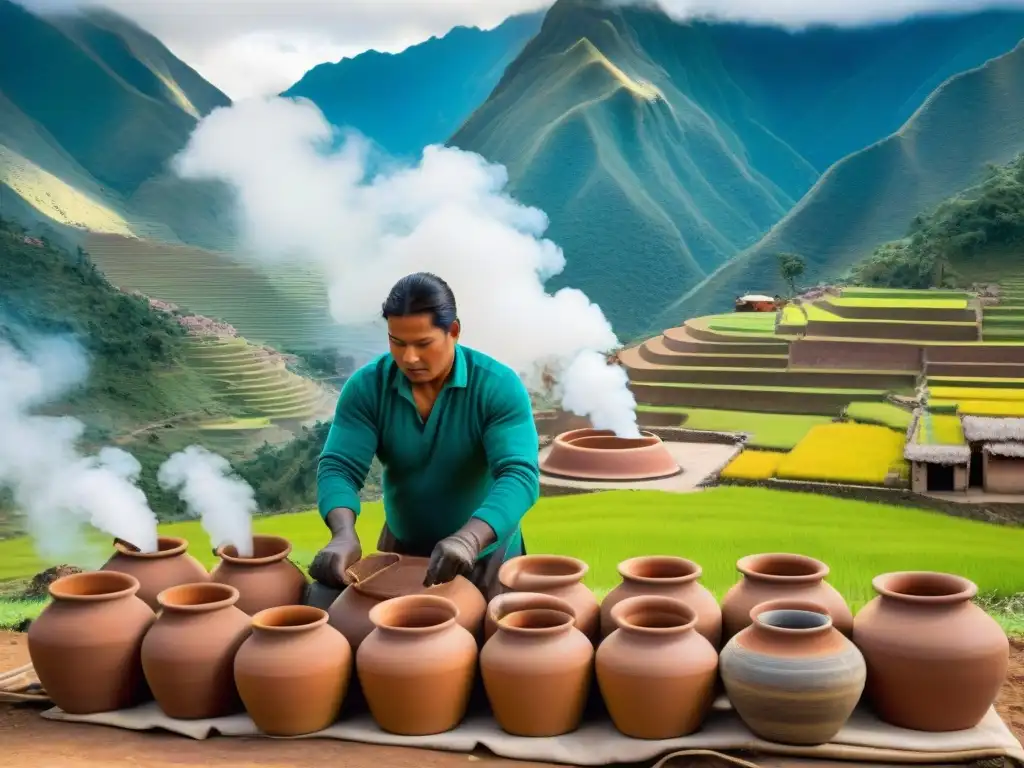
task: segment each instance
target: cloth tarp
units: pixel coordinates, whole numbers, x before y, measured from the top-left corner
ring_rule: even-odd
[[[322,732],[296,738],[328,738],[366,743],[468,753],[482,747],[504,758],[589,766],[644,762],[664,758],[661,765],[671,765],[673,753],[708,750],[716,752],[750,751],[766,755],[884,763],[925,764],[964,762],[1007,757],[1024,766],[1024,749],[993,708],[979,725],[971,730],[948,733],[928,733],[887,726],[866,710],[858,710],[830,744],[813,747],[793,747],[761,740],[748,731],[724,699],[720,699],[700,732],[686,737],[660,741],[632,739],[619,733],[608,720],[588,720],[574,733],[550,738],[523,738],[504,733],[489,715],[471,715],[456,730],[432,736],[408,737],[389,734],[377,727],[367,713],[343,719]],[[195,739],[204,739],[211,736],[257,736],[261,734],[247,714],[191,722],[166,717],[154,702],[131,709],[83,716],[69,715],[55,707],[42,713],[47,719],[104,725],[136,731],[160,729]]]

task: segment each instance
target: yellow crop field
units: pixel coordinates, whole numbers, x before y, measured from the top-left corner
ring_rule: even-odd
[[[903,458],[904,435],[887,427],[852,423],[836,423],[814,427],[798,445],[780,461],[776,474],[781,479],[878,485],[883,484],[890,470],[904,471],[906,463]]]
[[[1001,417],[1024,417],[1024,400],[931,400],[930,404],[934,407],[957,405],[959,413],[963,415]]]
[[[722,477],[727,479],[756,480],[769,479],[774,477],[778,466],[785,454],[780,452],[745,450],[722,471]]]
[[[930,396],[940,400],[956,400],[961,401],[968,400],[972,401],[983,400],[1014,401],[1024,401],[1024,389],[1019,389],[995,387],[949,387],[940,386],[928,388]]]

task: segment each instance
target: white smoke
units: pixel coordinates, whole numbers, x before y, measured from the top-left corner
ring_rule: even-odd
[[[27,516],[27,528],[42,556],[49,558],[69,557],[80,553],[84,523],[148,552],[157,550],[157,520],[137,482],[142,467],[133,456],[117,448],[105,447],[94,456],[82,455],[76,447],[85,427],[77,418],[34,415],[32,409],[52,402],[85,381],[88,367],[82,347],[66,338],[45,338],[26,344],[24,353],[0,338],[0,488],[10,492],[18,509]]]
[[[422,270],[436,273],[448,281],[456,295],[465,343],[497,358],[519,372],[532,390],[542,392],[545,370],[558,380],[564,406],[602,428],[614,428],[621,436],[637,436],[634,399],[626,387],[625,376],[590,363],[574,363],[581,354],[596,357],[619,346],[615,334],[599,307],[578,289],[564,288],[551,295],[544,290],[544,280],[563,271],[566,261],[561,249],[543,236],[549,221],[542,211],[519,204],[504,191],[509,178],[504,167],[490,164],[478,155],[439,146],[428,146],[419,165],[402,168],[375,154],[369,142],[353,133],[340,138],[315,106],[308,102],[273,98],[218,109],[201,121],[174,167],[184,178],[221,180],[235,187],[245,227],[245,249],[262,260],[316,265],[328,280],[332,315],[341,324],[363,324],[378,319],[381,305],[393,284],[404,275]]]
[[[200,446],[194,445],[169,457],[158,470],[158,482],[164,490],[177,492],[192,516],[199,518],[214,547],[233,545],[241,557],[253,556],[251,516],[257,507],[253,490],[245,481],[236,475],[227,459]]]

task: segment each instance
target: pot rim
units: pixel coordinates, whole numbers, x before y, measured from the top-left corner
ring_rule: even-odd
[[[822,581],[828,576],[830,569],[826,563],[810,556],[791,553],[760,553],[742,557],[737,561],[736,568],[744,577],[756,580],[778,583],[795,584],[808,584]],[[793,575],[770,573],[760,569],[759,566],[772,561],[793,566],[803,566],[808,569],[807,573]]]
[[[456,624],[460,612],[456,602],[439,595],[413,594],[388,599],[379,603],[369,611],[369,619],[377,629],[391,633],[416,636],[442,631]],[[418,609],[431,609],[444,612],[448,615],[437,623],[424,626],[403,626],[389,623],[388,619],[391,614],[400,616],[404,612]]]
[[[509,559],[500,566],[498,573],[498,580],[505,587],[513,591],[542,591],[541,586],[552,587],[571,586],[582,581],[589,570],[589,565],[582,560],[571,556],[548,554],[526,554]],[[552,574],[532,573],[528,570],[531,565],[546,565],[555,565],[572,566],[572,571]],[[524,579],[526,583],[518,586],[516,582]]]
[[[974,582],[960,575],[935,571],[899,571],[881,574],[873,578],[872,585],[876,592],[884,598],[909,603],[924,605],[950,605],[971,600],[978,594],[978,587]],[[904,584],[909,585],[918,584],[923,580],[935,584],[946,585],[949,589],[943,594],[916,594],[903,591],[899,588]]]
[[[325,625],[328,621],[328,612],[314,606],[298,605],[286,605],[268,608],[260,611],[253,615],[251,623],[254,629],[273,634],[291,634],[311,631]],[[275,619],[289,616],[306,616],[308,620],[297,623],[274,623]]]
[[[518,611],[530,609],[530,603],[534,601],[537,603],[536,608],[554,610],[569,614],[575,621],[577,617],[576,610],[568,601],[553,595],[543,593],[522,591],[524,592],[506,592],[498,595],[491,600],[487,609],[488,618],[496,625],[506,616]],[[512,601],[521,601],[526,607],[513,609],[502,612],[503,604]]]
[[[635,450],[649,448],[660,445],[663,441],[655,434],[646,430],[639,430],[641,437],[637,438],[621,438],[612,429],[581,428],[562,433],[555,438],[554,442],[569,446],[578,451],[607,453],[607,449],[592,448],[578,445],[573,441],[584,438],[599,437],[610,437],[634,444],[624,449]]]
[[[751,622],[761,628],[776,633],[805,636],[825,633],[833,628],[833,620],[830,611],[824,606],[816,601],[796,598],[778,598],[760,603],[752,608],[750,612]],[[786,627],[771,623],[765,619],[766,614],[777,612],[792,612],[804,614],[811,614],[824,618],[824,622],[809,627]]]
[[[548,636],[565,632],[574,628],[576,619],[573,615],[566,612],[548,608],[527,608],[510,612],[501,618],[496,624],[498,631],[522,637],[533,637]],[[516,621],[526,621],[531,618],[536,619],[545,619],[553,623],[542,626],[521,626]]]
[[[241,566],[257,566],[269,564],[286,559],[293,549],[290,541],[284,537],[270,534],[252,534],[255,552],[257,541],[276,542],[282,545],[281,550],[270,555],[258,557],[242,557],[236,554],[228,554],[227,549],[237,551],[234,545],[223,545],[216,548],[215,553],[222,561]]]
[[[616,628],[630,633],[651,636],[679,635],[695,629],[698,621],[698,612],[684,601],[664,595],[637,595],[622,600],[612,607],[610,614],[613,623]],[[632,616],[642,615],[646,612],[654,612],[674,615],[681,623],[671,626],[646,626],[629,621]]]
[[[178,613],[206,613],[234,606],[240,598],[240,591],[235,587],[217,582],[195,582],[172,586],[165,589],[157,595],[157,601],[163,610]],[[208,594],[212,599],[199,602],[175,602],[175,598],[191,593]]]
[[[701,566],[694,561],[682,557],[667,555],[649,555],[630,558],[619,563],[617,567],[618,572],[624,580],[643,584],[660,585],[678,585],[697,581],[702,575],[703,571]],[[631,569],[643,565],[679,567],[680,571],[685,568],[690,571],[674,576],[648,576],[638,575]]]
[[[135,596],[141,587],[139,580],[132,575],[118,571],[99,570],[66,575],[55,580],[48,585],[48,593],[55,600],[71,602],[105,602]],[[77,586],[87,585],[94,581],[110,584],[110,591],[92,592],[76,592],[72,590]]]
[[[188,541],[181,537],[159,535],[157,539],[159,549],[155,552],[141,552],[137,546],[125,540],[118,538],[114,538],[114,549],[120,554],[128,557],[142,559],[160,559],[174,557],[184,554],[188,548]],[[171,545],[164,549],[163,544]]]

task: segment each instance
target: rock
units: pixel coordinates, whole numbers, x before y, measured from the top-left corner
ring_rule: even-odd
[[[31,600],[48,598],[48,586],[56,580],[65,576],[83,572],[83,569],[73,565],[62,564],[47,569],[35,575],[23,593],[21,598]]]

